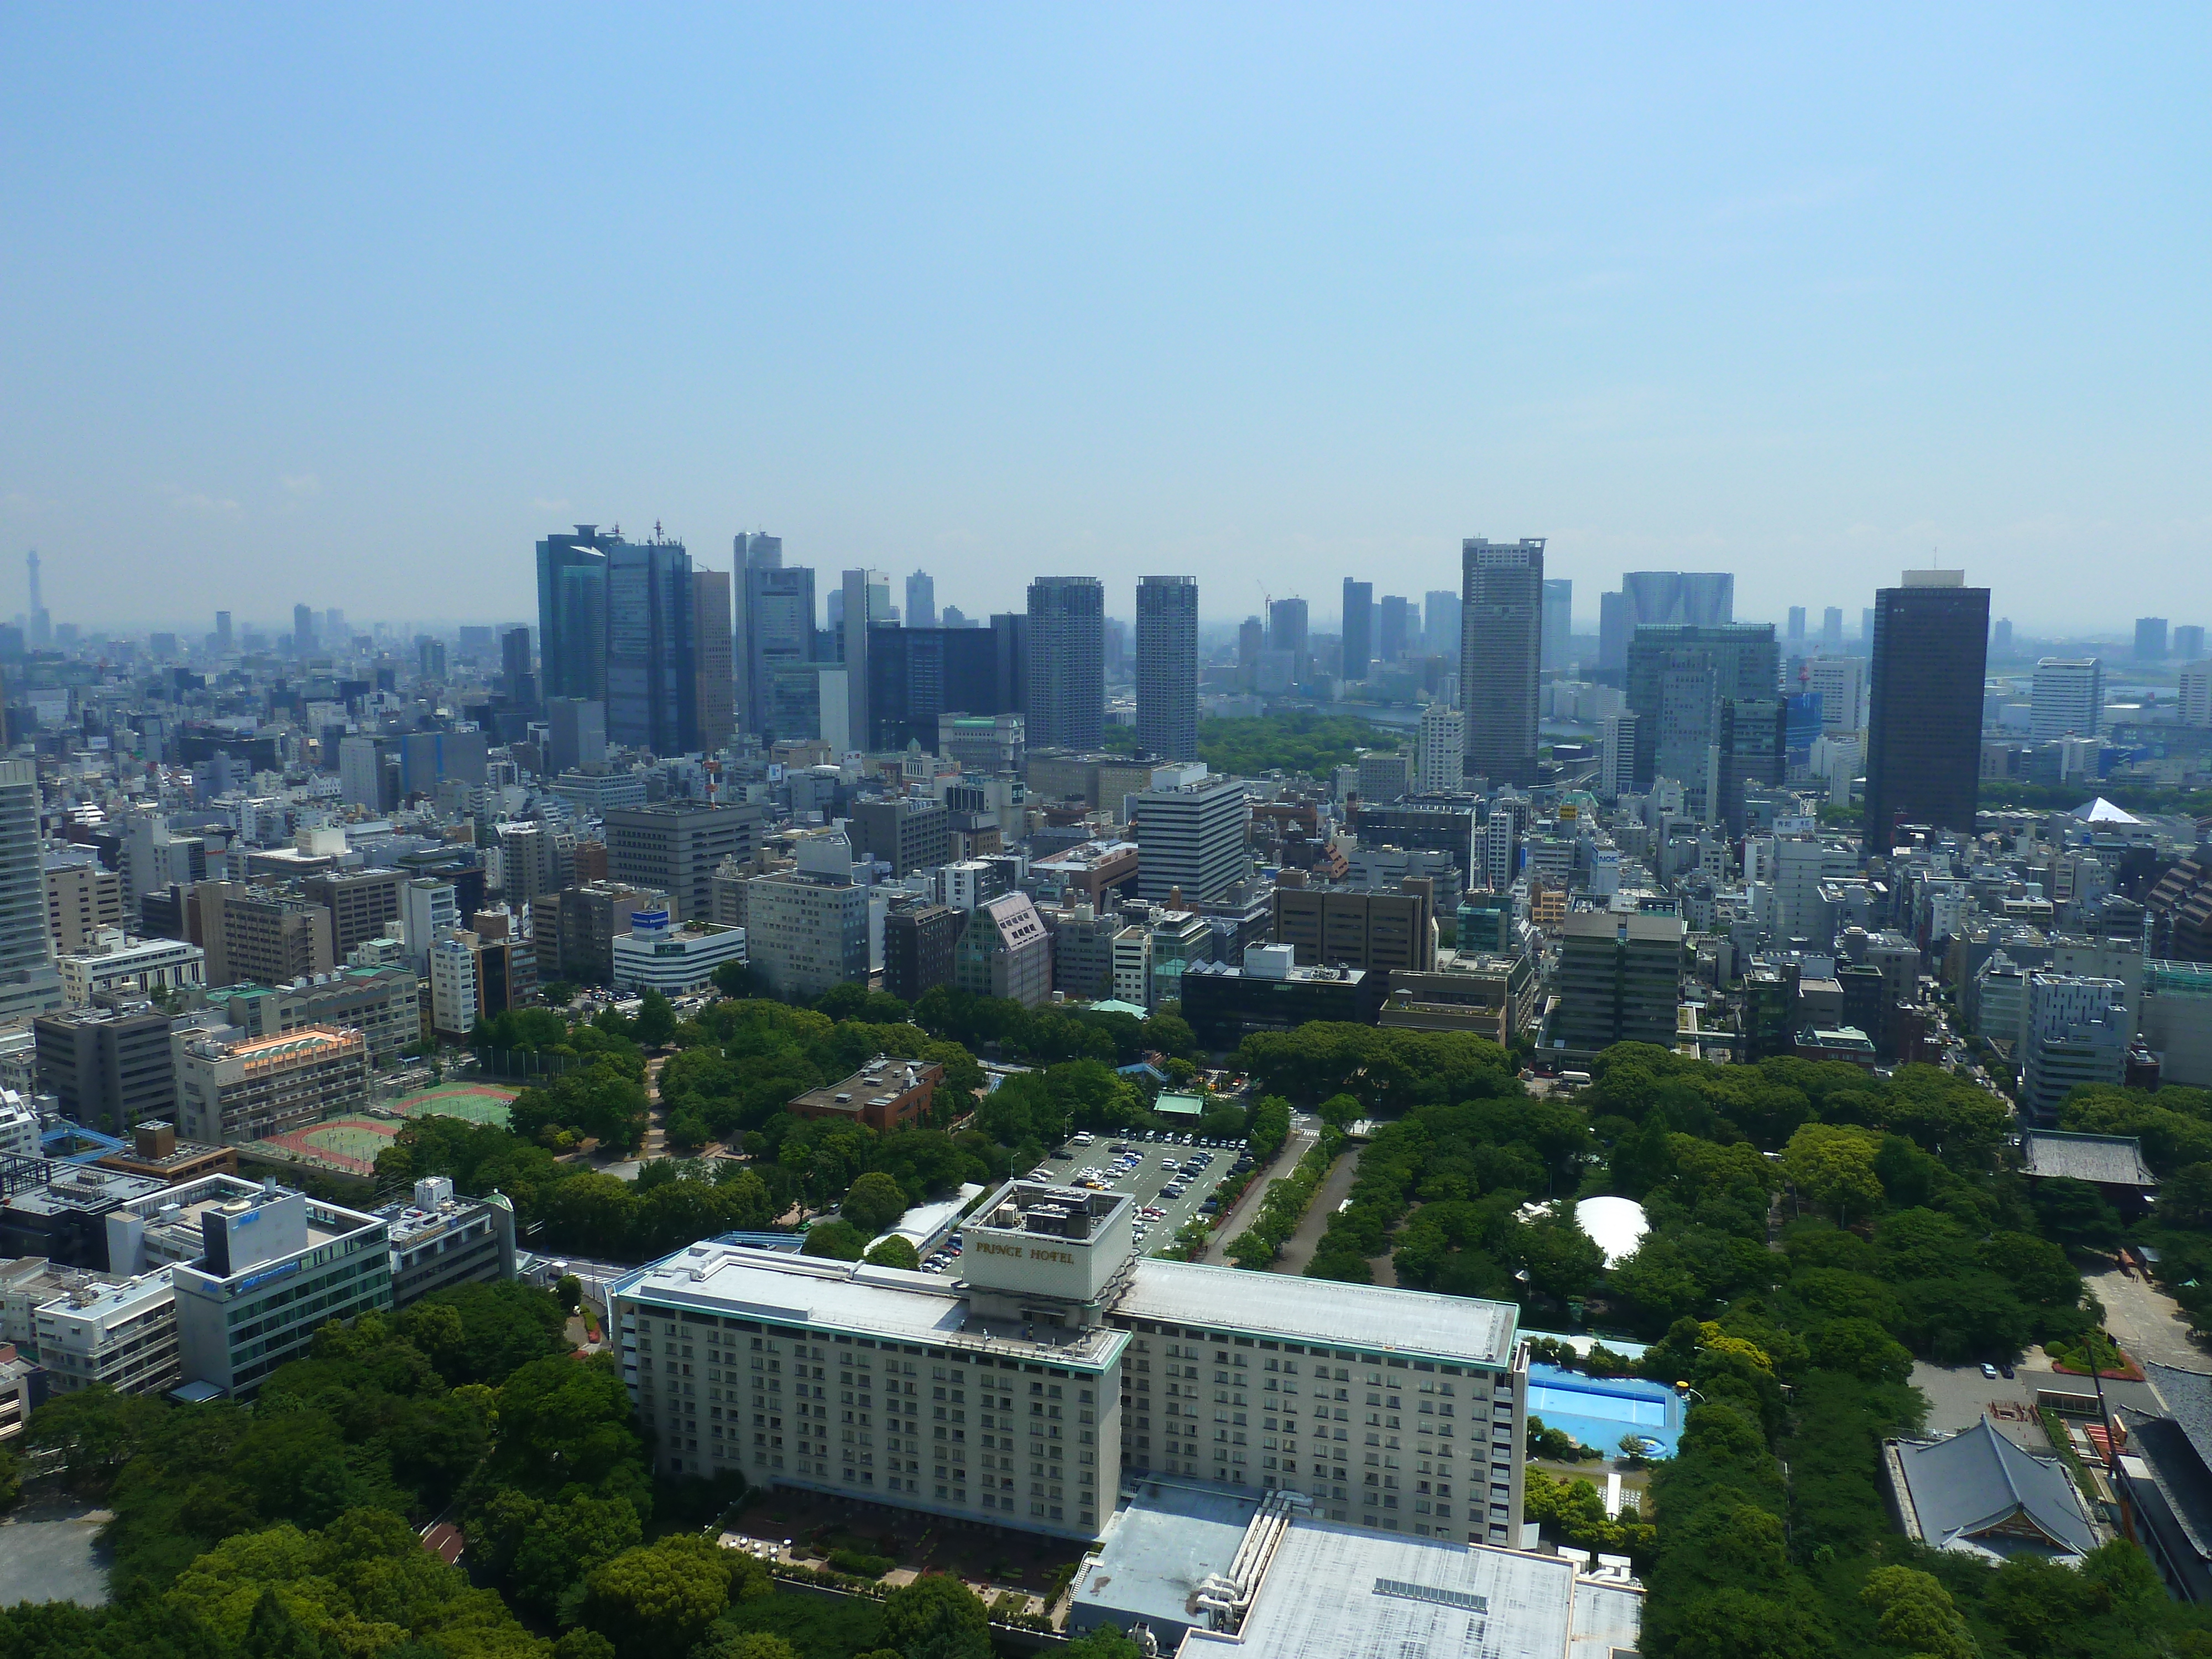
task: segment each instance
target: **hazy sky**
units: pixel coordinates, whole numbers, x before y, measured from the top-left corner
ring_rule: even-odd
[[[1406,594],[1455,584],[1460,537],[1544,535],[1585,619],[1624,568],[1733,568],[1741,617],[1839,604],[1851,620],[1905,562],[1960,562],[2022,625],[2115,625],[2142,611],[2212,623],[2211,9],[2191,7],[1783,8],[1164,8],[912,4],[860,8],[11,7],[0,143],[0,613],[22,606],[21,551],[39,547],[57,619],[127,623],[288,616],[295,599],[370,617],[497,620],[533,614],[530,543],[574,520],[667,529],[719,565],[740,527],[781,532],[790,562],[933,572],[940,604],[1003,609],[1036,572],[1099,574],[1120,615],[1140,573],[1194,572],[1209,618],[1302,592],[1330,619],[1346,574]]]

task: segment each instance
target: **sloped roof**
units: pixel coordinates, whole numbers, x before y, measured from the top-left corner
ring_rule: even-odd
[[[2027,1172],[2032,1176],[2070,1178],[2097,1184],[2154,1188],[2159,1184],[2144,1163],[2138,1138],[2051,1131],[2030,1131],[2023,1134],[2022,1145]]]
[[[1942,1441],[1900,1443],[1898,1449],[1911,1504],[1924,1539],[1936,1548],[1972,1547],[1984,1534],[2018,1514],[2061,1549],[2082,1555],[2098,1543],[2070,1476],[2057,1464],[2034,1458],[2002,1437],[1985,1418],[1971,1428]]]
[[[2141,824],[2143,821],[2104,798],[2099,797],[2074,810],[2072,816],[2085,822],[2135,825]]]

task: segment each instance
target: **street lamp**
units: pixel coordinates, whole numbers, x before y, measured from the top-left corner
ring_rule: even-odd
[[[1678,1393],[1694,1397],[1699,1405],[1706,1403],[1702,1394],[1692,1387],[1685,1380],[1676,1380],[1674,1386]]]

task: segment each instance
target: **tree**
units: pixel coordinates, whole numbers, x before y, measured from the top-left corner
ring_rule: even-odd
[[[694,1650],[696,1659],[799,1659],[799,1651],[781,1636],[763,1632],[725,1632],[709,1637]]]
[[[928,1644],[933,1656],[941,1651],[949,1659],[989,1659],[988,1612],[981,1601],[957,1579],[931,1572],[891,1592],[884,1601],[884,1632],[897,1650],[911,1655]]]
[[[560,1306],[571,1315],[580,1311],[582,1293],[580,1280],[575,1274],[564,1274],[558,1279],[555,1293]]]
[[[21,1485],[19,1461],[10,1449],[0,1446],[0,1511],[3,1511],[14,1504],[20,1494]]]
[[[686,1651],[728,1603],[731,1573],[717,1544],[693,1534],[673,1534],[646,1547],[628,1550],[593,1571],[586,1581],[584,1620],[605,1636],[623,1653],[644,1656]]]
[[[819,1221],[807,1230],[801,1254],[851,1261],[861,1261],[867,1246],[867,1237],[844,1220]]]
[[[1979,1650],[1962,1615],[1959,1613],[1948,1590],[1931,1574],[1894,1565],[1876,1568],[1868,1577],[1859,1599],[1878,1614],[1877,1632],[1886,1643],[1929,1659],[1979,1659]]]
[[[2118,1215],[2093,1184],[2071,1178],[2052,1177],[2038,1182],[2033,1195],[2033,1208],[2044,1234],[2061,1244],[2081,1249],[2109,1249],[2118,1244],[2123,1227]],[[2166,1207],[2166,1193],[2162,1188],[2160,1200],[2162,1214]],[[2185,1170],[2173,1179],[2185,1179],[2191,1171]]]
[[[644,991],[632,1034],[637,1042],[647,1048],[665,1046],[675,1035],[676,1023],[673,1009],[668,999],[659,991],[649,988]]]
[[[1107,1622],[1073,1641],[1062,1650],[1063,1659],[1142,1659],[1142,1650],[1115,1625]]]
[[[893,1234],[887,1236],[868,1249],[863,1259],[869,1264],[913,1271],[919,1270],[921,1265],[919,1255],[912,1243],[902,1235]]]
[[[860,1175],[851,1185],[840,1206],[841,1215],[869,1237],[884,1231],[896,1223],[908,1207],[906,1197],[896,1178],[878,1170]]]
[[[1822,1123],[1807,1123],[1796,1130],[1782,1152],[1783,1175],[1798,1192],[1835,1214],[1839,1225],[1847,1223],[1850,1212],[1869,1210],[1881,1204],[1884,1191],[1875,1167],[1878,1139],[1865,1131]]]

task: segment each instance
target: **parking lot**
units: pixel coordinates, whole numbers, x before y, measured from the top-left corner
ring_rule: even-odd
[[[1183,1145],[1181,1138],[1103,1135],[1091,1138],[1090,1145],[1070,1143],[1051,1152],[1040,1168],[1044,1176],[1057,1183],[1072,1183],[1087,1176],[1101,1182],[1104,1189],[1132,1195],[1140,1210],[1133,1220],[1139,1252],[1153,1255],[1172,1244],[1178,1231],[1195,1217],[1246,1155],[1240,1144]],[[957,1276],[958,1255],[947,1250],[924,1261],[927,1270]],[[1185,1176],[1181,1167],[1193,1160],[1212,1159],[1201,1173]],[[1166,1197],[1167,1188],[1182,1187],[1180,1197]],[[1142,1213],[1147,1206],[1163,1212],[1158,1217]],[[1115,1147],[1127,1147],[1127,1154],[1116,1153]]]

